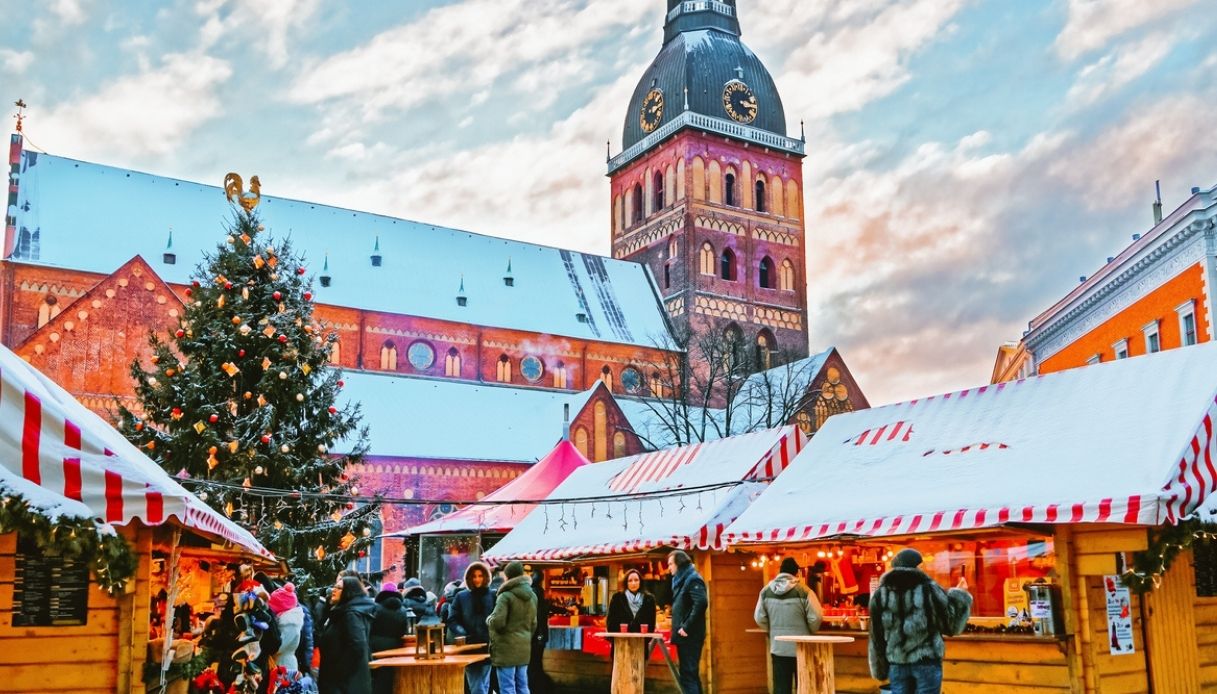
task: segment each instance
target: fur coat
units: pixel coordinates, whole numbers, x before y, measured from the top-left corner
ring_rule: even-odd
[[[868,652],[871,675],[880,680],[887,679],[890,664],[913,664],[925,661],[941,661],[946,653],[943,636],[956,635],[964,630],[971,612],[972,596],[964,590],[955,588],[945,591],[920,569],[897,567],[883,575],[878,588],[869,600],[870,630]]]

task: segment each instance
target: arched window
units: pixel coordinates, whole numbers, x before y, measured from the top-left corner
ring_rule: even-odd
[[[727,173],[724,178],[725,185],[724,192],[724,203],[729,206],[737,206],[736,183],[736,177],[734,173]]]
[[[671,285],[671,267],[670,263],[664,265],[664,289],[670,289]]]
[[[626,438],[624,433],[620,431],[614,432],[613,441],[613,455],[614,459],[621,458],[626,456]]]
[[[703,244],[700,254],[700,260],[699,265],[700,273],[704,275],[716,275],[716,264],[717,258],[711,243],[707,242]]]
[[[793,264],[789,259],[785,259],[782,264],[780,273],[779,284],[781,290],[786,291],[795,291],[795,283],[794,268]]]
[[[768,200],[771,213],[777,216],[782,216],[785,214],[784,209],[784,198],[783,191],[784,189],[782,179],[779,175],[775,174],[770,178],[770,194]]]
[[[664,390],[661,377],[659,371],[653,371],[650,377],[650,392],[653,398],[663,397],[664,393]]]
[[[386,340],[380,352],[380,367],[382,370],[393,371],[397,371],[397,350],[395,345],[391,340]]]
[[[673,235],[669,237],[668,250],[668,255],[669,259],[674,258],[678,255],[679,248],[677,236]]]
[[[766,256],[761,261],[759,265],[759,286],[763,288],[767,288],[771,289],[775,287],[775,283],[777,279],[774,264],[770,258]]]
[[[766,196],[766,185],[763,179],[758,179],[755,184],[755,210],[763,213],[767,211]]]
[[[633,207],[632,205],[633,217],[630,224],[637,224],[642,222],[645,215],[644,211],[645,201],[643,197],[643,190],[640,184],[636,183],[633,189]]]
[[[454,346],[448,350],[445,360],[445,376],[459,378],[461,375],[461,359],[459,351]]]
[[[589,439],[587,430],[582,427],[577,427],[574,432],[574,444],[579,451],[585,458],[589,458],[589,452],[588,447]]]
[[[341,365],[341,342],[339,339],[335,339],[330,345],[329,350],[329,363],[336,365]]]
[[[719,277],[722,279],[730,281],[735,281],[737,277],[736,264],[736,257],[734,253],[730,248],[725,248],[721,256]]]
[[[767,370],[773,368],[773,356],[776,345],[776,341],[772,333],[767,329],[763,329],[758,334],[756,340],[756,354],[757,368],[761,370]]]
[[[60,313],[60,307],[57,297],[48,294],[39,306],[38,319],[37,325],[39,328],[47,324],[49,321]]]
[[[610,367],[606,365],[602,369],[600,379],[608,388],[611,391],[613,387],[613,373]]]
[[[601,401],[595,403],[593,411],[594,429],[595,442],[594,449],[594,461],[599,462],[608,459],[608,442],[609,440],[607,428],[607,409],[605,403]]]
[[[732,368],[742,363],[742,352],[744,348],[743,333],[740,327],[733,323],[725,328],[723,332],[724,343],[722,356],[725,366]]]
[[[653,180],[653,212],[661,210],[665,207],[666,203],[665,198],[665,177],[663,171],[656,171]]]
[[[497,380],[504,383],[511,382],[512,378],[512,366],[510,358],[504,354],[499,357],[497,364]]]
[[[567,369],[563,362],[559,361],[554,366],[553,368],[554,388],[567,388],[568,378]]]

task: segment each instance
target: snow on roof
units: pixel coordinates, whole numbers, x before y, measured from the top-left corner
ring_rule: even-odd
[[[584,392],[575,392],[485,384],[358,371],[344,371],[343,401],[362,404],[363,424],[369,427],[370,455],[467,460],[535,462],[561,440],[565,404],[569,406],[572,419],[582,410],[601,383]]]
[[[643,551],[664,547],[709,549],[720,547],[721,532],[767,484],[760,481],[778,475],[804,445],[806,438],[797,427],[786,427],[655,452],[579,467],[547,497],[549,501],[579,498],[586,501],[544,505],[535,509],[485,555],[496,562],[509,559],[560,560],[586,556]],[[678,496],[623,499],[623,495],[685,489],[700,490]]]
[[[572,473],[589,462],[569,440],[563,440],[546,456],[519,476],[483,498],[487,505],[470,505],[444,517],[385,536],[392,537],[447,533],[480,533],[490,531],[506,532],[510,530],[534,508],[534,504],[489,505],[490,502],[540,500],[545,498]]]
[[[1211,343],[831,417],[795,462],[727,531],[728,542],[804,540],[841,535],[881,536],[996,526],[1010,522],[1092,522],[1158,524],[1186,517],[1217,484],[1217,470],[1210,461],[1217,404],[1217,344]]]
[[[63,503],[70,499],[86,507],[90,516],[112,524],[125,525],[137,519],[149,525],[160,525],[173,516],[185,527],[233,542],[256,554],[270,555],[250,534],[191,494],[101,418],[76,401],[73,396],[6,348],[0,345],[0,408],[9,413],[0,418],[0,468],[5,468],[5,478],[22,480],[45,491],[34,500],[41,508],[80,510],[80,505]]]
[[[648,346],[664,343],[668,326],[651,276],[640,264],[301,201],[264,196],[258,210],[270,234],[279,239],[287,238],[306,258],[311,272],[318,275],[327,259],[332,285],[312,290],[321,303],[592,340]],[[23,155],[16,219],[19,232],[26,230],[29,241],[19,245],[13,260],[108,274],[139,253],[169,282],[186,283],[204,252],[213,252],[234,216],[221,188],[27,151]],[[170,231],[177,262],[170,266],[162,262]],[[372,267],[370,257],[378,243],[384,266]],[[463,279],[467,306],[458,306],[456,298]],[[514,287],[503,282],[510,262]]]

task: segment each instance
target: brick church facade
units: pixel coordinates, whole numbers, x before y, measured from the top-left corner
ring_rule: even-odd
[[[579,253],[301,201],[264,196],[259,211],[272,237],[289,239],[310,265],[318,318],[340,337],[331,360],[346,371],[345,397],[362,403],[372,432],[370,456],[355,470],[365,491],[434,501],[430,505],[386,507],[382,518],[385,531],[401,529],[452,510],[448,501],[479,498],[516,476],[553,447],[568,426],[572,441],[594,462],[637,453],[649,445],[637,433],[654,385],[648,366],[668,359],[676,330],[729,331],[756,344],[768,367],[771,354],[796,359],[808,356],[805,235],[802,210],[802,141],[787,137],[780,98],[766,68],[741,42],[735,2],[692,3],[668,1],[664,45],[627,107],[622,153],[610,161],[611,258]],[[175,331],[193,267],[222,240],[231,213],[221,188],[29,151],[20,132],[11,137],[3,257],[0,261],[0,340],[104,417],[119,403],[132,404],[131,360],[147,360],[149,331],[166,335]],[[807,391],[825,396],[798,421],[814,426],[828,412],[867,406],[837,352],[828,351]],[[403,569],[400,544],[386,543],[380,561]]]

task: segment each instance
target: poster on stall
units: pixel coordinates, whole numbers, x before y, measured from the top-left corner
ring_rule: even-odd
[[[1123,584],[1118,576],[1104,576],[1104,585],[1106,597],[1107,628],[1110,653],[1114,655],[1134,654],[1134,647],[1130,592],[1127,586]]]

